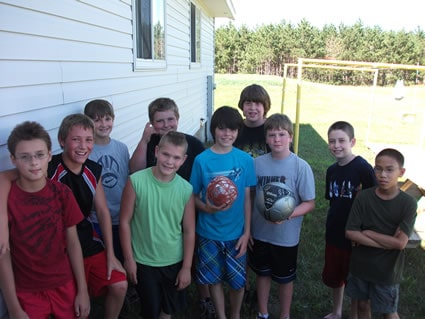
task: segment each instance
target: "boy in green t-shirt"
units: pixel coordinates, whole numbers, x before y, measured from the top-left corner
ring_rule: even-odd
[[[155,150],[157,161],[155,166],[133,173],[129,178],[123,192],[120,217],[120,233],[124,259],[124,264],[129,280],[135,284],[141,300],[142,318],[171,318],[171,315],[182,309],[185,303],[184,289],[191,283],[191,268],[195,242],[195,208],[192,187],[185,179],[178,175],[177,171],[186,160],[187,142],[184,134],[176,131],[168,131],[161,139]]]

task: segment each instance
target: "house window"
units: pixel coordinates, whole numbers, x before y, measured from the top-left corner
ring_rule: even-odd
[[[200,63],[201,49],[201,13],[200,9],[196,7],[192,2],[191,5],[191,62],[194,63]]]
[[[135,58],[135,68],[139,69],[161,67],[165,67],[165,0],[134,0],[134,6],[135,10],[134,19],[134,44],[135,50],[134,54]]]

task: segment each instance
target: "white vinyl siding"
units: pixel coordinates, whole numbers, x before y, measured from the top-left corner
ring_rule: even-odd
[[[48,130],[52,138],[54,153],[61,151],[57,142],[57,130],[63,117],[73,112],[81,112],[88,101],[97,98],[104,98],[111,102],[115,108],[116,116],[112,137],[126,143],[132,153],[141,137],[144,126],[148,120],[147,106],[153,99],[164,96],[174,99],[180,108],[179,130],[192,135],[200,129],[200,118],[206,118],[206,96],[207,76],[212,76],[214,71],[213,20],[198,3],[202,15],[201,64],[198,68],[190,68],[190,0],[166,0],[166,68],[134,72],[132,9],[132,0],[47,0],[39,1],[9,0],[0,2],[0,94],[2,101],[0,112],[0,170],[11,167],[6,145],[7,137],[15,125],[26,120],[37,120]]]

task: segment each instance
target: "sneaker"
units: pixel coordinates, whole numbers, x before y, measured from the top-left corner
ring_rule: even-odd
[[[256,319],[269,319],[268,313],[267,315],[264,315],[260,313],[258,313]]]
[[[210,298],[206,298],[205,300],[201,301],[200,302],[200,319],[214,319],[216,318],[216,314],[214,306]]]

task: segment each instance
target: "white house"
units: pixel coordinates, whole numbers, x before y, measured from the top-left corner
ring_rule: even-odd
[[[59,151],[56,135],[62,118],[70,113],[81,112],[88,101],[97,98],[107,99],[114,105],[116,116],[113,137],[126,143],[131,153],[140,139],[145,124],[148,120],[147,109],[149,102],[158,97],[170,97],[179,104],[180,114],[179,130],[192,134],[202,130],[201,119],[206,119],[213,106],[212,93],[214,69],[214,17],[234,17],[234,10],[231,0],[8,0],[0,3],[0,171],[11,167],[6,143],[9,134],[15,125],[26,120],[38,121],[48,130],[54,143],[53,152]],[[6,310],[0,293],[0,319]]]
[[[177,101],[180,111],[179,129],[192,135],[204,130],[202,122],[211,113],[213,102],[214,48],[214,17],[234,17],[232,0],[7,0],[0,3],[0,171],[11,167],[6,142],[11,129],[17,124],[26,120],[39,121],[51,134],[54,152],[60,151],[57,141],[57,130],[63,117],[71,113],[82,112],[84,105],[90,100],[97,98],[107,99],[114,105],[116,116],[113,137],[126,143],[132,153],[141,136],[145,124],[148,120],[147,109],[149,102],[158,97],[169,97]]]

